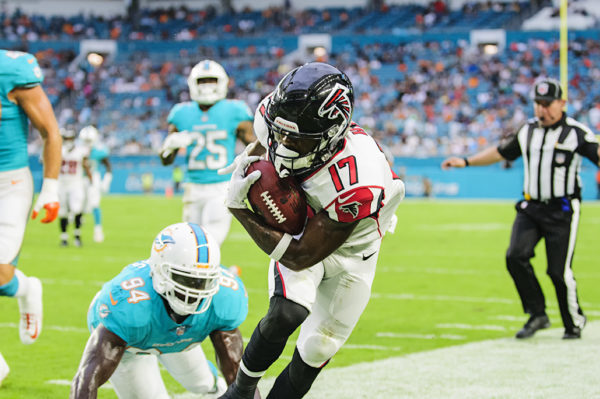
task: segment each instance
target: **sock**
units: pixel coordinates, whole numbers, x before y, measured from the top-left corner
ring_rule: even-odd
[[[28,280],[27,276],[18,269],[15,269],[13,277],[10,282],[4,285],[0,286],[0,296],[17,297],[21,297],[26,295],[28,286]]]
[[[310,366],[304,362],[299,354],[298,350],[296,347],[291,361],[277,378],[267,398],[268,399],[282,398],[291,399],[300,399],[309,391],[312,384],[327,362],[322,367],[318,368]]]
[[[82,214],[77,214],[76,216],[75,214],[74,222],[76,230],[77,231],[81,227],[82,223]],[[79,234],[77,233],[76,233],[77,235]]]
[[[64,232],[60,234],[60,237],[61,241],[67,241],[68,239],[68,234],[65,232]]]
[[[101,209],[98,207],[97,207],[93,209],[93,213],[94,221],[95,225],[101,225],[102,221]]]
[[[68,218],[61,217],[60,220],[60,226],[61,232],[66,233],[67,228],[68,224]]]

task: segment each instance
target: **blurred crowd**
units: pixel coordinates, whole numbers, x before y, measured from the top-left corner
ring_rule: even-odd
[[[273,46],[222,47],[198,46],[191,50],[131,51],[106,60],[100,66],[94,66],[71,50],[46,50],[35,53],[46,75],[44,85],[53,103],[61,125],[81,126],[91,123],[97,125],[113,153],[132,154],[156,152],[167,130],[166,117],[174,103],[190,100],[186,80],[192,65],[204,58],[214,59],[225,67],[230,76],[229,97],[243,99],[252,108],[273,89],[280,77],[296,65],[316,59],[335,64],[349,75],[356,89],[354,119],[366,128],[396,156],[412,156],[423,157],[470,153],[497,141],[514,131],[533,114],[530,92],[535,79],[544,76],[559,78],[559,42],[531,39],[526,42],[512,42],[494,52],[485,47],[472,46],[465,41],[444,41],[393,43],[361,43],[358,39],[329,54],[297,58],[288,54],[291,50]],[[600,43],[594,40],[579,39],[569,41],[569,114],[600,132]]]

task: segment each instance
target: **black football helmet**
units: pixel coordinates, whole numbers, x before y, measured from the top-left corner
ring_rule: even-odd
[[[280,176],[294,175],[302,177],[324,164],[340,148],[352,118],[354,97],[352,84],[345,74],[331,65],[317,62],[311,62],[294,69],[283,78],[267,102],[263,115],[268,131],[268,146],[269,156]],[[283,145],[281,141],[284,136],[289,140],[314,140],[314,148],[306,153],[299,153]]]

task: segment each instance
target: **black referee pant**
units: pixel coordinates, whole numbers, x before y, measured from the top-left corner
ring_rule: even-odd
[[[516,204],[517,215],[513,225],[510,243],[506,256],[507,268],[513,279],[522,302],[524,312],[533,315],[545,314],[545,298],[530,262],[531,258],[535,256],[534,248],[541,239],[545,239],[547,262],[547,273],[550,277],[554,285],[561,315],[565,329],[569,330],[576,326],[582,328],[585,322],[584,316],[579,304],[577,295],[576,282],[572,272],[572,262],[580,213],[580,199],[572,199],[562,198],[544,202],[523,200]]]

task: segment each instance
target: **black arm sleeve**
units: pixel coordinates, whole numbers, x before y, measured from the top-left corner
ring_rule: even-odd
[[[581,129],[577,129],[578,142],[578,146],[576,152],[592,161],[596,166],[599,162],[598,151],[598,143],[591,132],[586,132]]]
[[[498,145],[497,149],[500,154],[504,159],[509,160],[514,160],[518,158],[518,157],[522,155],[521,148],[518,139],[518,133],[512,135],[504,140]]]

